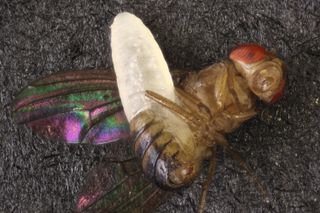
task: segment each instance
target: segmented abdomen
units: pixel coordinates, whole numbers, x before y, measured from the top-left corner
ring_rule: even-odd
[[[143,171],[146,176],[160,186],[166,188],[177,188],[185,185],[192,181],[196,176],[198,174],[200,161],[195,160],[189,156],[181,148],[179,143],[175,137],[170,132],[166,131],[165,124],[160,120],[158,120],[152,111],[148,110],[140,113],[130,121],[132,136],[132,143],[136,155],[141,161]]]

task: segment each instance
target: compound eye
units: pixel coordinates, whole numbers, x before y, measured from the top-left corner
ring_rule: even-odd
[[[231,51],[229,57],[232,61],[245,63],[246,64],[250,64],[255,63],[259,61],[264,60],[266,56],[266,50],[262,46],[255,44],[242,44]]]

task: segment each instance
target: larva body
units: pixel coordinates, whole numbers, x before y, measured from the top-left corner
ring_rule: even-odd
[[[194,137],[189,127],[180,117],[146,97],[145,94],[146,90],[150,90],[159,94],[167,98],[173,102],[177,103],[173,82],[167,65],[160,49],[149,29],[145,27],[141,20],[133,15],[128,13],[121,13],[115,18],[111,28],[111,42],[113,63],[117,78],[117,83],[121,99],[125,113],[131,125],[131,130],[136,136],[134,141],[134,145],[137,156],[141,158],[144,171],[147,176],[156,181],[159,185],[168,186],[172,188],[178,187],[182,185],[198,172],[198,167],[199,161]]]

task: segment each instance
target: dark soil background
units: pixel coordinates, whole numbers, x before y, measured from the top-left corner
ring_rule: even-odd
[[[226,57],[231,49],[239,43],[250,42],[259,43],[276,52],[287,64],[287,86],[283,99],[275,105],[262,108],[262,112],[228,137],[235,148],[240,151],[254,171],[266,184],[271,195],[271,204],[267,205],[263,203],[254,185],[239,167],[226,155],[220,151],[216,176],[210,188],[205,212],[320,212],[320,122],[320,1],[265,1],[261,0],[249,1],[244,0],[234,1],[217,0],[213,1],[164,1],[120,0],[116,1],[62,0],[57,1],[43,0],[0,0],[0,212],[72,212],[76,196],[87,172],[106,156],[117,156],[122,154],[121,149],[110,146],[69,146],[58,142],[42,139],[23,127],[18,127],[12,119],[9,105],[19,90],[32,81],[42,76],[62,70],[75,70],[91,68],[106,68],[112,66],[109,41],[109,27],[114,16],[121,11],[128,11],[140,16],[154,34],[162,49],[170,67],[188,69],[200,69]],[[159,208],[157,212],[195,212],[201,188],[201,184],[205,177],[206,165],[203,173],[189,188],[176,192],[172,198]]]

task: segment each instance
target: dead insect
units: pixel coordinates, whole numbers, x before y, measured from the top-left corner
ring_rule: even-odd
[[[77,211],[111,212],[148,211],[158,205],[168,189],[175,189],[191,183],[198,176],[203,160],[210,160],[208,179],[204,184],[199,206],[199,212],[204,211],[205,199],[209,184],[214,173],[216,157],[215,152],[217,144],[222,146],[251,175],[263,196],[266,191],[241,158],[231,147],[223,135],[239,127],[242,123],[255,115],[255,102],[257,97],[268,103],[272,103],[279,99],[284,89],[284,63],[273,54],[256,44],[246,44],[236,47],[231,53],[228,59],[197,72],[173,72],[173,77],[179,76],[179,81],[174,85],[166,63],[159,47],[151,33],[137,17],[127,12],[117,15],[111,27],[111,42],[113,62],[116,75],[100,70],[90,70],[58,73],[34,82],[18,95],[13,106],[14,115],[18,123],[28,125],[36,132],[49,138],[75,144],[82,143],[103,144],[121,140],[131,141],[135,157],[122,161],[113,160],[101,165],[90,173],[77,202]]]

